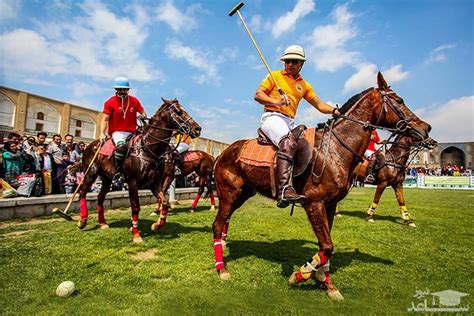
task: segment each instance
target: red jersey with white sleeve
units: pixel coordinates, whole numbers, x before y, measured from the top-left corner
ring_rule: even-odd
[[[129,95],[123,99],[123,103],[121,98],[115,95],[108,99],[104,104],[103,113],[109,115],[108,130],[109,135],[116,131],[134,132],[137,128],[136,117],[136,112],[140,113],[144,111],[142,106],[137,98]]]
[[[367,150],[372,150],[370,151],[376,152],[377,151],[375,147],[375,145],[379,143],[380,142],[380,138],[379,135],[376,130],[373,130],[371,134],[369,143],[367,147]]]

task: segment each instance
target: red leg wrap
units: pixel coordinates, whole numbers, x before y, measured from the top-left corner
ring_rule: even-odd
[[[321,261],[320,262],[318,265],[318,267],[322,266],[326,264],[328,260],[328,257],[322,252],[324,251],[320,251],[318,254],[320,258]]]
[[[197,195],[194,200],[191,207],[193,209],[196,207],[199,201],[200,197],[200,195]]]
[[[214,248],[215,262],[215,266],[217,270],[221,270],[225,266],[224,264],[223,253],[222,244],[222,240],[220,239],[214,239]]]
[[[106,223],[104,215],[104,209],[103,205],[97,205],[96,210],[97,208],[98,218],[98,222],[101,223]]]
[[[213,192],[210,192],[209,194],[212,207],[213,206],[215,206],[215,198]]]
[[[162,209],[160,213],[160,218],[159,225],[160,227],[165,225],[166,223],[166,221],[169,211],[168,209]]]
[[[326,275],[325,284],[330,284],[331,282],[330,276],[330,272],[328,271],[326,271],[325,274]]]
[[[88,216],[87,201],[85,197],[80,199],[80,215],[81,219],[87,219]]]
[[[296,274],[296,278],[298,282],[304,282],[308,280],[308,279],[304,277],[301,271],[298,271]]]

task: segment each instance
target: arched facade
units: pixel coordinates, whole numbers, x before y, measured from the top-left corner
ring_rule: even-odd
[[[76,113],[70,118],[69,127],[69,132],[67,132],[75,137],[90,139],[95,138],[96,130],[96,124],[94,120],[88,115],[84,113]]]
[[[16,108],[15,104],[14,103],[9,97],[2,93],[0,93],[0,126],[1,126],[7,129],[13,129],[14,125],[15,112]]]
[[[52,106],[48,104],[44,103],[37,103],[28,107],[27,111],[26,126],[26,131],[35,133],[41,131],[43,131],[49,134],[56,134],[60,133],[60,128],[61,116],[59,112]]]
[[[442,151],[441,154],[441,166],[445,166],[449,164],[451,165],[466,166],[465,161],[466,163],[466,155],[463,150],[455,146],[450,146]]]

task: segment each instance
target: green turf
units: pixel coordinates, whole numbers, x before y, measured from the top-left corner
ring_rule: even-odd
[[[129,210],[107,213],[111,228],[105,231],[98,229],[96,219],[92,218],[86,231],[79,231],[73,223],[61,220],[32,222],[11,221],[0,225],[0,314],[156,314],[165,315],[188,314],[210,315],[245,314],[382,314],[405,313],[415,299],[416,290],[442,291],[449,289],[471,294],[462,299],[462,305],[469,305],[474,311],[473,241],[474,191],[405,189],[408,210],[416,217],[417,229],[402,225],[393,190],[387,190],[376,212],[376,223],[370,224],[365,221],[365,210],[371,200],[374,189],[356,187],[341,204],[342,218],[336,218],[333,230],[335,253],[332,262],[333,280],[346,300],[332,303],[314,281],[292,288],[287,285],[289,275],[317,251],[316,240],[303,210],[297,207],[292,218],[288,209],[277,209],[272,201],[259,197],[253,198],[234,214],[230,225],[228,248],[224,254],[233,279],[227,282],[219,280],[213,267],[212,228],[215,213],[209,211],[207,204],[194,213],[187,213],[189,205],[181,205],[169,216],[167,225],[158,233],[151,233],[150,226],[155,218],[149,216],[152,208],[146,207],[142,210],[140,226],[145,244],[132,244],[129,229]],[[77,289],[75,295],[67,299],[55,297],[55,287],[64,280],[73,280]],[[150,260],[137,260],[132,256],[151,249],[157,251]]]

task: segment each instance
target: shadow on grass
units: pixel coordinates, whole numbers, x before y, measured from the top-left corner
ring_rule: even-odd
[[[156,232],[151,230],[151,226],[155,221],[148,219],[140,219],[139,224],[140,233],[142,237],[152,236],[156,236],[160,238],[168,239],[172,239],[177,238],[184,234],[187,234],[195,232],[199,232],[212,233],[212,227],[208,226],[200,227],[196,227],[184,226],[178,223],[173,222],[169,222],[163,227]],[[130,220],[126,219],[116,221],[109,223],[110,228],[116,228],[129,229],[131,225]],[[101,226],[98,225],[92,229],[97,229]]]
[[[375,221],[379,220],[390,221],[397,224],[401,225],[405,225],[401,222],[401,217],[397,216],[389,215],[382,215],[375,213],[374,218]],[[344,216],[349,216],[363,219],[365,222],[367,218],[367,214],[366,211],[362,211],[346,210],[344,211],[340,211],[339,213]]]
[[[280,264],[282,265],[282,277],[289,277],[292,273],[296,265],[302,265],[317,251],[317,247],[316,243],[306,240],[293,239],[289,240],[282,240],[274,242],[262,242],[243,240],[230,240],[228,246],[230,254],[226,257],[226,261],[231,261],[246,257],[252,256]],[[393,265],[394,261],[374,256],[370,254],[361,252],[357,249],[348,251],[335,252],[331,262],[331,273],[335,272],[339,269],[350,266],[353,262],[372,263],[376,264]]]

